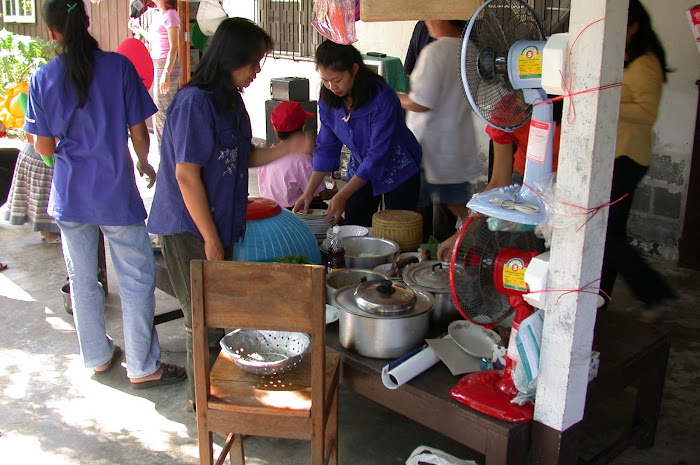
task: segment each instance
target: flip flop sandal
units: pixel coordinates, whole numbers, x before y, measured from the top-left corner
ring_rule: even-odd
[[[137,383],[131,383],[133,389],[144,389],[178,383],[187,379],[187,374],[185,368],[177,365],[162,363],[163,371],[159,379]]]
[[[109,364],[105,370],[99,371],[93,370],[95,375],[103,375],[109,372],[121,358],[122,350],[118,345],[114,345],[112,354],[112,358],[110,359]]]

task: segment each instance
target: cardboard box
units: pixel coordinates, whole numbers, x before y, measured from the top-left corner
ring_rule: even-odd
[[[699,53],[700,51],[700,4],[699,4],[692,7],[687,10],[686,15],[689,21],[694,40],[698,48]]]

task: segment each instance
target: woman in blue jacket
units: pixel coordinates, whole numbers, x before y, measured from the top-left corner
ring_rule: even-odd
[[[387,209],[416,210],[420,181],[419,173],[422,154],[420,145],[405,123],[400,102],[394,90],[379,76],[364,64],[360,52],[352,46],[326,41],[317,48],[315,62],[323,84],[320,94],[319,113],[321,125],[313,158],[313,172],[305,192],[294,206],[294,211],[308,211],[314,193],[326,173],[338,170],[342,144],[346,145],[351,153],[348,165],[348,182],[330,201],[326,217],[337,223],[344,211],[346,223],[369,226],[382,198]]]

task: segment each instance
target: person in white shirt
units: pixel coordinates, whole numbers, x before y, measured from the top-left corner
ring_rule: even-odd
[[[427,207],[431,202],[443,204],[460,219],[466,219],[469,211],[466,206],[472,192],[470,182],[481,174],[471,110],[462,90],[459,65],[459,55],[464,21],[426,20],[426,25],[431,36],[437,39],[424,47],[410,76],[411,90],[409,94],[398,93],[403,108],[407,110],[406,123],[422,146],[423,154],[421,189],[419,207]]]

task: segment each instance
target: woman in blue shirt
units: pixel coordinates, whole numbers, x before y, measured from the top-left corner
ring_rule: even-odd
[[[253,147],[250,120],[240,93],[251,84],[260,70],[260,62],[272,48],[272,41],[265,31],[247,19],[229,17],[220,24],[188,84],[176,95],[167,112],[163,135],[157,186],[148,221],[148,232],[159,234],[162,251],[174,290],[184,314],[187,333],[187,371],[190,376],[188,398],[193,401],[190,261],[200,259],[213,260],[232,259],[233,244],[244,235],[246,220],[249,166],[263,165],[291,152],[311,152],[312,142],[308,136],[301,134],[282,141],[273,148]],[[219,341],[223,335],[223,330],[209,330],[210,362],[214,362],[219,352]]]
[[[369,226],[382,198],[387,209],[416,210],[420,181],[419,173],[422,154],[420,145],[405,123],[401,106],[395,91],[379,76],[364,64],[360,52],[352,46],[325,41],[316,50],[316,65],[323,84],[320,94],[319,113],[321,125],[313,158],[313,172],[306,190],[294,207],[294,211],[308,211],[314,192],[327,172],[338,170],[342,144],[346,145],[351,153],[348,165],[348,182],[330,201],[326,217],[337,223],[344,211],[346,223]]]
[[[31,79],[28,106],[24,130],[35,135],[35,148],[42,156],[56,158],[48,211],[61,229],[64,258],[69,276],[73,312],[81,352],[85,365],[99,374],[109,371],[120,359],[121,350],[106,333],[104,317],[104,294],[97,280],[97,252],[100,229],[107,238],[119,285],[128,378],[136,389],[184,381],[186,375],[183,367],[161,363],[158,337],[153,322],[155,303],[155,262],[144,223],[146,213],[136,185],[127,140],[128,129],[138,159],[137,168],[140,174],[148,176],[150,188],[155,181],[155,173],[148,161],[149,139],[145,120],[157,110],[130,61],[120,54],[100,51],[96,40],[88,32],[89,21],[83,2],[72,0],[48,0],[43,6],[43,16],[51,37],[61,49],[59,56],[39,69]]]

